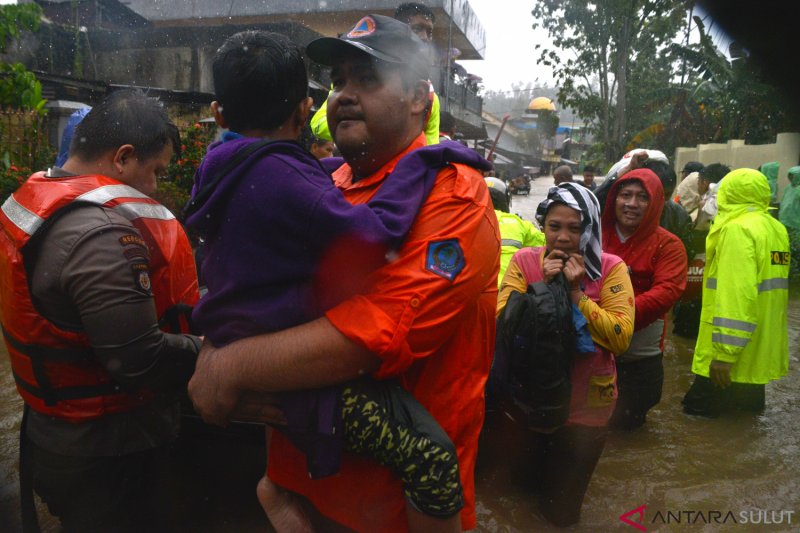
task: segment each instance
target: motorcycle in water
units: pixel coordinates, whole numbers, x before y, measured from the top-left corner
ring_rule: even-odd
[[[530,177],[522,175],[514,178],[509,181],[508,185],[508,189],[511,194],[523,195],[527,196],[530,192]]]

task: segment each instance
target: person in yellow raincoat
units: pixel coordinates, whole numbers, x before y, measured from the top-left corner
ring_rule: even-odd
[[[721,180],[717,199],[719,210],[706,241],[706,265],[704,273],[703,298],[700,328],[692,364],[695,380],[683,400],[684,413],[712,417],[734,410],[761,412],[765,404],[765,384],[786,375],[788,370],[788,335],[787,331],[788,277],[791,259],[787,233],[783,225],[768,213],[770,201],[770,188],[767,178],[759,171],[743,168],[732,171]]]

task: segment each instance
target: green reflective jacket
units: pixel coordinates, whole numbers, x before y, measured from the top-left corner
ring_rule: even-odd
[[[776,204],[778,201],[777,197],[778,193],[778,181],[780,164],[777,162],[769,162],[761,165],[760,170],[761,173],[766,176],[769,184],[770,192],[770,204]]]
[[[788,227],[800,230],[800,166],[795,166],[790,169],[788,174],[791,185],[785,188],[782,200],[780,205],[779,218],[782,223]]]
[[[517,215],[497,210],[494,210],[498,220],[501,237],[500,268],[498,278],[498,289],[512,257],[520,248],[529,247],[545,246],[545,241],[544,234],[532,223],[521,218]]]
[[[432,101],[430,113],[426,122],[424,131],[427,145],[439,144],[440,108],[440,103],[438,95],[434,92],[432,95]],[[324,140],[333,141],[327,122],[327,98],[310,120],[310,125],[312,132],[316,137]]]
[[[770,190],[765,176],[756,170],[739,169],[727,174],[720,183],[717,199],[719,210],[706,241],[706,254],[701,321],[692,367],[694,373],[708,377],[710,362],[715,359],[733,364],[731,380],[739,383],[763,384],[786,375],[788,368],[788,348],[787,315],[790,253],[786,228],[768,213]]]

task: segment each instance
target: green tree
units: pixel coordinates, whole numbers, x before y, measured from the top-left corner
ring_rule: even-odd
[[[37,111],[43,115],[46,101],[42,97],[41,83],[20,63],[11,64],[0,61],[0,107]],[[38,31],[42,14],[41,8],[36,4],[22,4],[20,5],[0,5],[0,53],[5,52],[10,42],[19,37],[22,31]]]
[[[732,44],[733,58],[721,53],[705,30],[705,26],[699,17],[693,17],[699,36],[699,42],[689,45],[674,44],[670,47],[672,55],[687,65],[690,83],[683,87],[674,88],[672,96],[672,111],[666,126],[665,131],[688,131],[693,133],[689,143],[722,142],[732,139],[742,139],[751,144],[773,142],[777,132],[797,129],[798,119],[785,95],[767,82],[761,69],[745,51]]]
[[[618,159],[631,134],[630,125],[640,120],[640,115],[646,112],[641,102],[642,88],[634,86],[639,80],[669,79],[672,75],[672,65],[660,56],[680,31],[686,11],[687,0],[608,0],[592,2],[585,0],[539,0],[532,11],[535,21],[534,28],[545,28],[551,40],[551,46],[536,45],[535,49],[540,51],[537,63],[551,67],[559,88],[558,99],[562,105],[576,111],[581,118],[588,122],[604,149],[606,160]],[[647,69],[667,69],[662,75],[655,77]]]
[[[18,117],[3,121],[0,125],[0,185],[0,201],[2,201],[18,187],[31,172],[31,169],[52,161],[52,150],[48,145],[44,131],[45,101],[42,97],[42,90],[40,81],[20,63],[11,64],[0,61],[0,108],[13,110]],[[6,52],[8,45],[20,36],[22,31],[38,31],[42,13],[41,9],[36,3],[17,5],[0,5],[0,53]]]
[[[34,3],[17,5],[6,5],[0,6],[0,53],[4,53],[9,43],[20,36],[21,31],[37,31],[41,22],[42,11],[39,5]]]

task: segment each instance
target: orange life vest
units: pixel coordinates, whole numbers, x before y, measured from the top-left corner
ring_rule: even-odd
[[[35,411],[74,422],[88,421],[108,414],[132,411],[152,400],[154,392],[144,389],[134,392],[122,390],[106,369],[93,358],[89,340],[84,332],[64,330],[41,315],[32,303],[24,256],[25,246],[65,208],[89,204],[111,209],[125,216],[140,233],[150,252],[150,279],[143,279],[143,287],[150,281],[158,315],[163,322],[171,321],[173,331],[188,332],[188,321],[178,318],[182,311],[186,316],[198,298],[197,277],[190,243],[180,224],[166,208],[137,190],[116,180],[100,175],[89,175],[59,178],[47,178],[42,172],[30,177],[0,208],[0,299],[0,321],[18,391],[26,403]]]

